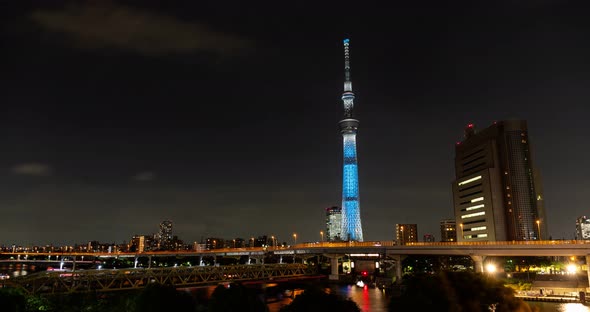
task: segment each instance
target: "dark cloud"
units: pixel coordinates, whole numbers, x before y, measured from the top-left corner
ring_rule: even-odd
[[[97,4],[93,5],[71,5],[59,10],[37,10],[32,13],[30,18],[47,30],[67,34],[76,42],[77,47],[90,49],[103,48],[117,48],[147,55],[156,55],[184,53],[205,52],[222,56],[233,55],[251,47],[252,42],[240,37],[215,31],[202,24],[184,21],[172,17],[130,7],[111,4]]]
[[[44,176],[51,175],[53,170],[50,166],[44,164],[38,163],[23,163],[25,164],[20,164],[13,167],[12,170],[13,173],[21,175],[40,176]]]
[[[150,171],[144,171],[146,172],[141,172],[137,174],[133,177],[134,180],[143,182],[144,181],[151,181],[155,179],[156,177],[155,173]]]

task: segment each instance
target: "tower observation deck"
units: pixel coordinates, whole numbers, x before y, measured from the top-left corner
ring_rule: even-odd
[[[354,100],[354,95],[350,78],[350,70],[349,39],[344,39],[345,73],[344,91],[342,95],[342,99],[344,108],[344,119],[339,122],[340,129],[343,139],[343,177],[342,200],[342,223],[341,228],[342,239],[350,241],[363,241],[363,236],[360,213],[359,189],[358,176],[358,169],[356,145],[356,137],[359,121],[353,118]]]

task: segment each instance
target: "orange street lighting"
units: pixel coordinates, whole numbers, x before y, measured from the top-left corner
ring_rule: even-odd
[[[541,240],[541,237],[540,224],[541,221],[540,220],[536,220],[536,223],[538,228],[539,240]]]

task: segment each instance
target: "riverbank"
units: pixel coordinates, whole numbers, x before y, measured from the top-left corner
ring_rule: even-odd
[[[549,302],[572,303],[581,303],[588,304],[588,301],[582,302],[578,296],[569,296],[549,295],[545,296],[537,295],[539,296],[519,295],[515,295],[516,298],[519,298],[525,301],[532,301]]]

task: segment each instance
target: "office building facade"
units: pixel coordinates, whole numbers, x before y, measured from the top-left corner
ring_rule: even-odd
[[[547,239],[547,221],[545,216],[540,176],[534,167],[526,120],[495,121],[491,126],[477,133],[474,125],[470,124],[466,127],[464,140],[455,144],[455,179],[452,184],[455,218],[458,225],[458,241],[518,241]]]
[[[342,240],[341,234],[342,214],[341,208],[336,206],[326,208],[326,241],[338,241]]]
[[[418,237],[417,224],[396,224],[395,228],[396,236],[396,241],[398,245],[405,245],[409,243],[413,243],[418,242]]]
[[[590,240],[590,218],[589,218],[585,216],[581,216],[576,219],[576,239],[579,240]]]
[[[441,242],[456,242],[457,240],[457,235],[456,222],[457,221],[448,219],[446,220],[442,220],[440,223],[440,228]]]

